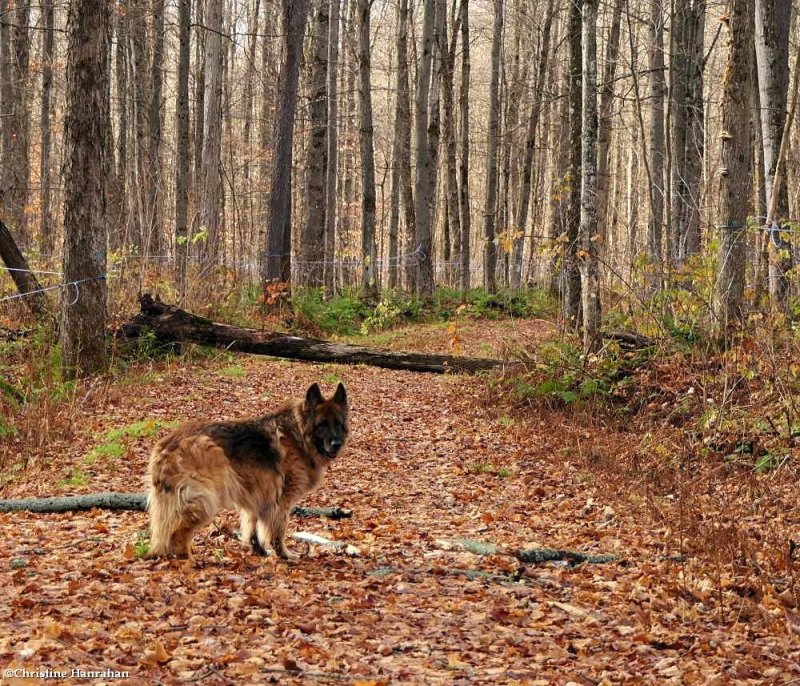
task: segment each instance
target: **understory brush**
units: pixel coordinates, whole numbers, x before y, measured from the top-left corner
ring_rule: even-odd
[[[564,427],[567,459],[600,483],[618,510],[627,510],[639,521],[650,521],[664,533],[664,554],[686,561],[696,560],[711,577],[708,595],[722,608],[742,613],[744,620],[763,612],[754,608],[764,599],[771,609],[800,607],[800,576],[797,563],[797,482],[800,475],[800,330],[787,326],[783,317],[753,316],[738,334],[716,342],[702,320],[663,318],[646,333],[662,332],[641,349],[625,351],[616,340],[607,340],[599,352],[584,356],[576,338],[564,336],[521,355],[522,369],[507,374],[491,391],[497,405],[523,423],[527,417],[541,424]],[[628,312],[606,316],[611,328],[623,327],[637,320]],[[692,566],[684,567],[683,592],[697,594],[687,579]]]

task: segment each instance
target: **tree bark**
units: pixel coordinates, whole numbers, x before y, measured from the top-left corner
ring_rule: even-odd
[[[497,292],[496,273],[496,265],[497,255],[495,241],[495,225],[498,207],[498,163],[500,104],[500,59],[503,23],[503,0],[494,0],[493,37],[492,41],[489,95],[489,114],[487,132],[487,174],[485,199],[483,236],[484,244],[484,286],[489,293]]]
[[[755,0],[755,50],[758,76],[764,168],[764,180],[768,207],[775,204],[775,215],[768,217],[770,234],[769,249],[769,283],[770,295],[775,305],[780,308],[785,307],[788,288],[787,272],[792,267],[791,246],[781,235],[779,227],[784,226],[789,214],[788,190],[786,184],[775,187],[779,151],[785,123],[789,83],[789,34],[791,22],[791,0]],[[776,201],[772,203],[772,196],[777,191]]]
[[[461,18],[454,16],[451,36],[442,63],[442,100],[444,116],[443,120],[446,160],[446,212],[443,256],[445,263],[445,275],[448,285],[452,285],[452,276],[457,270],[453,269],[453,259],[460,254],[461,232],[459,206],[456,130],[454,92],[454,80],[455,54]],[[445,29],[445,39],[447,34]]]
[[[364,364],[391,369],[436,373],[455,372],[471,373],[500,367],[503,363],[499,360],[431,354],[396,352],[297,337],[278,332],[249,329],[218,323],[166,304],[146,294],[140,298],[141,312],[121,327],[118,335],[131,338],[139,336],[144,330],[149,330],[162,342],[189,342],[233,351],[303,360],[348,364]]]
[[[54,228],[53,224],[50,159],[52,134],[50,120],[52,106],[51,99],[53,80],[54,40],[54,13],[53,0],[43,0],[41,9],[44,26],[42,56],[42,81],[40,122],[41,138],[40,173],[40,251],[43,255],[51,257],[54,251]]]
[[[200,230],[206,233],[201,245],[201,252],[208,263],[215,264],[219,261],[220,253],[221,165],[222,121],[222,73],[223,51],[221,31],[223,24],[223,0],[207,0],[206,13],[207,34],[205,40],[205,101],[202,166]]]
[[[275,115],[275,153],[269,204],[267,251],[264,261],[263,280],[268,281],[277,280],[289,283],[291,279],[291,228],[292,148],[303,37],[309,8],[309,0],[283,0],[283,19],[285,56],[280,78],[278,105]]]
[[[328,113],[326,136],[327,156],[327,164],[325,190],[325,241],[323,278],[325,295],[329,298],[334,295],[335,271],[334,267],[337,221],[337,215],[338,149],[339,141],[338,102],[339,98],[338,83],[340,0],[330,0],[330,14],[327,63]]]
[[[722,103],[722,144],[720,178],[720,208],[718,260],[714,299],[715,324],[719,335],[724,336],[730,327],[737,325],[742,320],[746,237],[746,221],[750,207],[751,150],[750,123],[747,106],[750,71],[748,65],[750,45],[752,38],[752,0],[731,0],[729,20],[729,52],[724,72]]]
[[[163,234],[162,204],[163,186],[161,163],[161,141],[162,137],[161,124],[164,49],[164,28],[165,0],[152,0],[151,11],[153,24],[152,33],[152,57],[150,63],[150,103],[148,123],[148,150],[147,155],[148,165],[147,188],[148,196],[147,207],[149,214],[147,223],[150,234],[147,242],[152,252],[159,255],[163,252],[164,239]]]
[[[648,290],[651,294],[663,286],[663,273],[662,249],[664,216],[665,142],[664,109],[666,88],[663,32],[664,14],[660,0],[650,0],[650,35],[649,55],[650,83],[650,99],[651,111],[649,136],[650,150],[649,208],[648,223],[648,252],[652,271],[648,272]]]
[[[75,0],[70,6],[68,16],[68,31],[69,41],[67,63],[65,134],[64,281],[76,284],[62,291],[61,348],[65,376],[69,378],[95,373],[105,368],[107,359],[105,335],[106,315],[106,152],[109,141],[108,123],[109,97],[110,4],[105,0]]]
[[[459,203],[461,234],[459,257],[460,261],[460,288],[463,295],[470,289],[471,215],[469,180],[470,139],[469,114],[470,59],[469,18],[469,0],[461,0],[460,12],[461,21],[462,54],[461,77],[461,87],[459,99],[461,147]]]
[[[17,0],[6,4],[4,18],[6,35],[4,56],[8,63],[3,65],[4,79],[2,95],[3,137],[3,163],[0,172],[0,211],[7,216],[17,233],[19,242],[25,249],[30,241],[26,211],[28,201],[30,166],[29,151],[30,137],[28,84],[30,57],[29,30],[30,0]]]
[[[569,164],[566,187],[567,199],[563,294],[565,327],[570,330],[577,330],[582,320],[581,309],[581,278],[577,254],[578,250],[580,217],[581,141],[582,78],[581,20],[582,0],[576,0],[570,4],[569,19]]]
[[[514,242],[512,260],[511,287],[517,289],[521,287],[522,273],[524,237],[528,220],[528,211],[530,202],[534,155],[536,144],[536,135],[542,108],[543,95],[550,51],[550,39],[554,14],[554,1],[550,0],[547,6],[539,49],[536,79],[536,92],[532,101],[527,123],[527,129],[525,143],[525,154],[522,166],[522,173],[517,204],[516,228],[522,234]]]
[[[419,295],[424,298],[432,296],[434,290],[433,275],[433,252],[432,229],[435,197],[433,193],[436,171],[433,167],[429,134],[430,116],[429,107],[437,0],[424,0],[421,51],[418,68],[415,102],[416,161],[417,167],[414,196],[415,200],[415,243],[420,252],[412,288]]]
[[[179,0],[179,46],[176,103],[176,135],[175,204],[176,221],[175,230],[176,274],[181,300],[186,296],[186,275],[189,241],[188,207],[189,201],[190,162],[189,153],[189,91],[191,0]]]
[[[311,69],[309,87],[310,102],[309,106],[311,131],[306,151],[306,168],[305,219],[301,233],[300,246],[300,258],[303,263],[298,272],[298,280],[303,286],[322,287],[325,238],[326,189],[328,158],[326,139],[328,120],[328,96],[327,91],[329,23],[329,0],[316,0],[316,9],[311,29]]]
[[[586,354],[597,351],[603,341],[600,334],[601,314],[599,268],[597,256],[598,228],[596,198],[597,186],[597,70],[596,47],[598,0],[582,0],[582,118],[581,163],[581,214],[580,219],[581,249],[580,262],[583,320],[583,347]]]
[[[41,291],[41,286],[36,277],[30,270],[29,266],[10,231],[0,218],[0,258],[8,269],[9,273],[17,288],[23,301],[35,316],[44,316],[48,311],[48,304],[47,297]]]
[[[700,249],[700,198],[704,151],[704,108],[703,85],[704,40],[706,0],[675,0],[671,34],[673,47],[670,59],[670,88],[671,112],[670,117],[671,175],[670,187],[672,235],[670,239],[672,261],[679,266]]]
[[[600,88],[600,101],[598,115],[598,133],[597,148],[598,154],[597,177],[597,205],[598,233],[607,244],[606,238],[608,218],[608,198],[610,186],[610,147],[612,128],[614,86],[619,50],[621,17],[624,0],[615,0],[613,7],[611,23],[606,44],[606,50],[602,84]]]
[[[358,60],[359,66],[359,101],[361,170],[362,176],[362,297],[368,302],[377,301],[379,290],[377,264],[376,221],[376,203],[371,86],[370,22],[371,0],[358,0],[359,44]]]

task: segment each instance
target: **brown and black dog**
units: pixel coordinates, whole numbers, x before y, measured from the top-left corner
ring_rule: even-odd
[[[157,443],[151,455],[149,468],[150,486],[148,504],[151,520],[151,536],[148,557],[171,555],[186,557],[191,554],[191,540],[194,533],[211,522],[221,508],[237,508],[240,512],[242,541],[251,543],[256,554],[265,554],[268,544],[283,559],[294,559],[285,544],[286,526],[291,509],[302,497],[320,484],[331,462],[345,445],[349,430],[347,393],[341,382],[332,397],[325,400],[316,382],[308,390],[304,399],[292,399],[275,413],[252,419],[211,423],[190,423],[180,427]]]

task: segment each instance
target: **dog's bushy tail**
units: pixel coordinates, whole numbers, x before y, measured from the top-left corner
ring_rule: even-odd
[[[147,554],[149,558],[169,555],[173,552],[172,547],[173,535],[181,525],[183,505],[178,491],[169,492],[165,489],[151,484],[148,496],[147,505],[150,516],[150,542]]]

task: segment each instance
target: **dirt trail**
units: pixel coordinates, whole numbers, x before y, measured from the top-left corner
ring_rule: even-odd
[[[343,506],[354,510],[352,521],[292,520],[290,527],[353,543],[362,551],[357,558],[289,543],[303,557],[294,565],[255,557],[233,537],[237,523],[231,512],[195,538],[195,561],[136,561],[131,547],[148,523],[143,513],[0,514],[4,544],[0,554],[0,667],[130,671],[129,683],[244,683],[451,684],[784,683],[800,678],[800,649],[787,630],[784,615],[754,623],[717,621],[713,589],[698,569],[662,558],[678,551],[662,523],[643,521],[640,513],[611,498],[572,448],[574,429],[542,408],[513,417],[490,405],[480,379],[241,358],[184,368],[159,369],[143,383],[113,386],[105,406],[84,407],[82,441],[53,445],[53,463],[42,465],[21,482],[6,483],[1,496],[142,489],[150,437],[125,439],[125,454],[113,461],[81,462],[103,432],[139,421],[242,416],[264,412],[319,379],[329,388],[340,378],[347,385],[352,405],[353,439],[320,490],[302,504]],[[553,564],[519,569],[511,559],[440,550],[435,540],[456,537],[490,541],[513,548],[536,545],[620,554],[628,563],[569,568]],[[545,335],[547,324],[527,324],[517,329],[507,323],[480,326],[488,342]],[[77,465],[91,477],[85,485],[56,488],[54,484]],[[498,576],[471,580],[452,572],[460,569],[483,570]],[[72,677],[57,683],[82,683]]]

